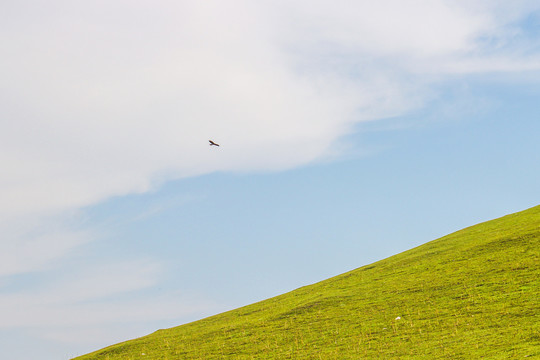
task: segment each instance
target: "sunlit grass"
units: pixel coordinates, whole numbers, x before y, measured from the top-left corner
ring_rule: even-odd
[[[525,211],[471,227],[378,262],[274,298],[178,327],[158,331],[148,336],[112,346],[78,358],[78,360],[101,359],[320,359],[487,359],[540,358],[540,206]]]

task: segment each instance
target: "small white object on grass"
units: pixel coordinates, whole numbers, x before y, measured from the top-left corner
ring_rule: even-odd
[[[399,320],[402,318],[399,316],[395,318],[395,320]]]

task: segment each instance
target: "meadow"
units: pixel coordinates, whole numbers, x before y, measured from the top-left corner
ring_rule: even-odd
[[[157,331],[147,336],[117,344],[77,358],[77,360],[180,359],[484,359],[503,359],[540,358],[540,205],[533,208],[464,229],[399,254],[312,285],[257,303],[177,327]]]

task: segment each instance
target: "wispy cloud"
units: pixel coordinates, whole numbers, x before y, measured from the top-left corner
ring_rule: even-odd
[[[28,332],[30,336],[61,343],[74,343],[92,347],[104,346],[114,340],[120,340],[128,336],[140,336],[154,329],[149,325],[161,320],[167,323],[187,321],[200,317],[226,310],[223,305],[219,305],[202,298],[173,291],[158,295],[150,291],[160,284],[161,267],[157,262],[150,260],[128,261],[109,263],[93,263],[63,270],[42,278],[39,285],[20,289],[16,291],[4,291],[0,293],[0,330],[9,329],[22,329]]]
[[[0,228],[2,232],[2,240],[0,244],[0,277],[24,273],[47,270],[58,260],[69,254],[76,248],[90,241],[93,237],[91,232],[72,229],[67,223],[65,218],[70,218],[64,215],[64,219],[57,216],[46,217],[21,216],[8,222],[0,222]]]

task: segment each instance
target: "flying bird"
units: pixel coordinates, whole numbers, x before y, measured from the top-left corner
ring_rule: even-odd
[[[209,140],[210,146],[220,146],[220,145],[216,143],[211,140]]]

